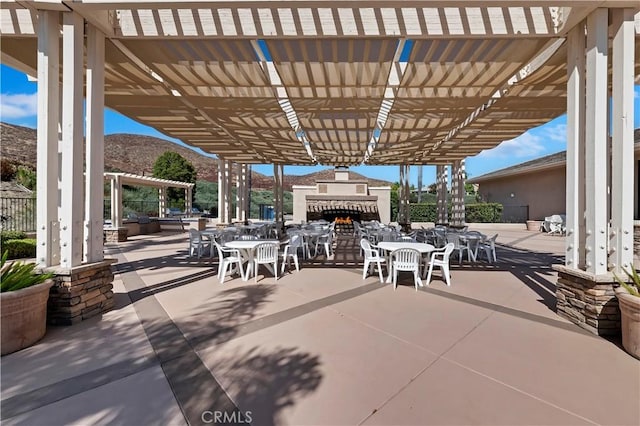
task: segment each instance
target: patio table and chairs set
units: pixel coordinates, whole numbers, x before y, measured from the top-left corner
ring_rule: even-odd
[[[251,223],[244,225],[235,225],[222,228],[200,231],[193,229],[189,229],[189,256],[203,257],[207,252],[210,259],[218,257],[218,280],[223,283],[227,275],[239,274],[243,281],[248,281],[251,276],[257,281],[259,265],[264,265],[274,277],[278,280],[278,265],[281,265],[280,274],[284,274],[286,267],[290,267],[292,260],[297,272],[301,268],[298,255],[300,251],[304,259],[311,257],[313,247],[313,258],[323,252],[327,257],[332,256],[332,249],[335,224],[323,221],[290,227],[286,231],[286,239],[281,239],[274,222],[270,222],[261,224]]]
[[[376,269],[381,282],[393,283],[395,289],[399,272],[409,272],[413,274],[416,291],[423,284],[422,279],[429,285],[435,267],[440,268],[443,280],[450,286],[449,260],[455,254],[460,265],[466,256],[468,262],[476,262],[483,254],[489,263],[497,261],[495,249],[497,234],[490,238],[480,232],[439,226],[428,229],[423,228],[404,233],[399,225],[385,225],[375,221],[361,223],[353,221],[353,237],[359,240],[360,253],[364,261],[363,280]],[[283,235],[279,235],[275,223],[251,223],[201,231],[190,228],[189,255],[201,258],[207,251],[210,258],[218,257],[218,279],[222,284],[228,274],[239,274],[243,281],[248,281],[252,274],[256,282],[260,265],[264,265],[274,277],[278,280],[278,265],[282,276],[293,260],[296,271],[300,270],[299,253],[304,260],[323,255],[328,259],[334,255],[335,222],[319,221],[288,226]],[[383,265],[388,265],[386,281],[383,276]]]
[[[423,285],[422,280],[426,278],[426,286],[430,283],[434,267],[441,268],[443,280],[450,286],[449,260],[452,255],[456,255],[460,265],[466,253],[468,262],[476,262],[483,253],[489,263],[497,262],[495,244],[498,234],[489,237],[477,231],[469,231],[466,227],[461,229],[439,226],[429,229],[423,229],[415,230],[408,234],[401,231],[399,227],[386,226],[376,223],[354,225],[354,235],[360,238],[360,244],[364,257],[363,279],[376,268],[381,282],[383,282],[382,264],[388,265],[388,275],[386,282],[392,282],[395,290],[397,286],[397,273],[404,271],[413,273],[416,290]]]

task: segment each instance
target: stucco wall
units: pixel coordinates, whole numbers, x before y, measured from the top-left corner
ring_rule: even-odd
[[[316,186],[301,186],[295,185],[292,187],[293,195],[293,221],[296,223],[301,223],[302,221],[306,221],[307,212],[306,209],[306,195],[316,194]]]
[[[553,214],[564,214],[566,209],[565,167],[560,167],[554,169],[496,179],[480,183],[479,191],[484,201],[500,203],[506,206],[529,206],[529,220],[541,220]]]
[[[389,223],[391,220],[390,197],[390,187],[369,187],[369,194],[378,197],[377,203],[380,216],[380,223]]]
[[[306,195],[318,195],[317,186],[302,186],[294,185],[292,189],[293,191],[293,221],[299,223],[306,220],[307,216]],[[368,195],[374,196],[378,197],[377,202],[378,210],[380,214],[380,221],[383,223],[389,223],[391,219],[390,206],[390,187],[368,187]]]

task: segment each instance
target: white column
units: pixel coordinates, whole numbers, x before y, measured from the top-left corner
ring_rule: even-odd
[[[117,197],[116,177],[110,177],[110,210],[111,226],[116,228],[116,215],[117,207],[116,209]]]
[[[226,211],[225,208],[224,199],[226,191],[225,190],[226,183],[227,181],[225,173],[225,161],[219,158],[218,161],[218,223],[228,223],[225,216]]]
[[[437,199],[437,217],[436,222],[441,223],[448,223],[447,193],[448,175],[447,170],[448,172],[447,166],[441,165],[436,165],[436,177]]]
[[[399,165],[399,190],[398,199],[399,201],[397,222],[401,224],[405,224],[409,223],[409,218],[410,214],[409,209],[410,189],[409,182],[409,165]]]
[[[82,246],[83,238],[83,196],[84,192],[83,163],[83,85],[84,19],[74,12],[64,12],[63,17],[63,93],[62,128],[61,200],[60,235],[61,253],[60,265],[65,268],[81,265],[83,252]]]
[[[104,173],[104,67],[105,38],[103,34],[93,26],[89,24],[87,36],[87,78],[86,101],[86,163],[85,177],[86,181],[85,208],[85,233],[84,262],[98,262],[104,259],[103,249]]]
[[[275,221],[278,223],[284,223],[283,206],[283,187],[282,189],[283,182],[284,166],[281,164],[274,164],[274,199]]]
[[[233,168],[233,161],[225,161],[225,170],[227,181],[225,188],[225,207],[227,222],[231,222],[233,215],[232,191],[233,187],[233,176],[232,172]]]
[[[458,226],[464,225],[465,221],[465,215],[464,196],[465,192],[464,187],[464,160],[457,160],[453,162],[452,171],[452,224]]]
[[[612,236],[611,247],[613,251],[610,260],[614,271],[620,274],[622,268],[629,269],[633,264],[633,217],[634,183],[632,178],[634,174],[634,24],[634,9],[612,9],[612,27],[614,34],[612,50],[612,159],[611,182],[611,212]]]
[[[244,187],[243,189],[244,181],[244,174],[243,176],[244,165],[238,162],[236,165],[236,210],[236,217],[238,221],[244,221],[243,212],[243,207]]]
[[[404,210],[405,208],[404,219],[404,224],[408,224],[411,222],[410,217],[410,165],[405,165],[405,188],[404,192],[405,196]]]
[[[567,119],[566,184],[566,230],[567,228],[565,263],[567,267],[578,269],[583,267],[585,262],[585,229],[584,218],[585,204],[584,179],[585,95],[585,76],[586,72],[585,51],[585,27],[584,22],[577,25],[568,35],[568,47],[567,70],[568,74],[567,91]]]
[[[586,271],[597,275],[605,274],[607,270],[608,215],[607,208],[607,150],[608,142],[607,127],[608,103],[607,66],[608,44],[608,9],[598,8],[587,17],[586,87],[585,147],[586,227]]]
[[[122,210],[123,212],[122,203],[122,183],[120,175],[116,175],[112,182],[112,226],[120,229],[123,225]]]
[[[159,217],[161,218],[165,218],[166,216],[167,200],[167,188],[165,187],[160,187],[162,188],[158,188],[159,212]]]
[[[251,169],[252,169],[251,165],[245,165],[245,201],[244,208],[246,212],[246,218],[251,220],[251,211],[250,207],[251,199]]]
[[[193,190],[193,186],[188,186],[185,190],[185,212],[187,216],[191,216],[192,212],[192,204]]]
[[[38,51],[37,56],[38,66],[37,97],[38,107],[37,130],[37,246],[36,251],[37,261],[40,266],[51,266],[59,263],[59,226],[57,221],[58,195],[58,172],[59,168],[58,155],[59,89],[59,30],[58,26],[59,18],[58,12],[40,10],[39,14],[38,27]]]
[[[404,223],[404,213],[405,215],[404,202],[405,183],[405,179],[404,172],[405,174],[405,169],[403,165],[399,165],[399,176],[398,199],[398,213],[396,219],[398,223]]]

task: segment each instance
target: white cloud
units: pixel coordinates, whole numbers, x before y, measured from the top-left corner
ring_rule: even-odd
[[[543,140],[540,136],[527,132],[514,139],[503,142],[495,148],[481,152],[478,156],[480,158],[488,158],[505,159],[514,158],[533,157],[539,155],[545,151]]]
[[[0,94],[0,118],[3,120],[12,120],[36,116],[37,114],[37,93],[31,94]]]
[[[566,124],[557,124],[552,126],[545,126],[538,129],[537,136],[541,137],[543,140],[546,139],[555,142],[566,144],[567,131]]]

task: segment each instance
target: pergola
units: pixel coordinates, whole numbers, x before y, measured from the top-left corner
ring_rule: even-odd
[[[441,196],[447,165],[453,165],[454,189],[461,187],[465,159],[567,112],[567,271],[597,277],[631,264],[633,256],[633,95],[640,71],[640,6],[636,0],[440,0],[368,1],[262,0],[207,1],[125,0],[21,1],[1,0],[0,23],[2,61],[38,78],[38,261],[45,266],[59,263],[65,268],[102,260],[102,199],[94,196],[103,179],[103,109],[104,105],[220,158],[221,221],[230,221],[232,172],[235,166],[240,189],[249,164],[273,163],[276,183],[276,218],[282,220],[281,178],[284,164],[399,165],[404,195],[401,216],[407,219],[408,167],[412,164],[436,164]],[[86,96],[86,160],[82,157],[83,100]],[[83,160],[86,168],[87,197],[71,189],[82,186]],[[61,162],[58,158],[58,123],[62,123]],[[460,220],[462,205],[454,205],[454,220]],[[62,178],[58,199],[58,172]]]
[[[111,209],[111,224],[115,227],[122,227],[123,216],[122,205],[122,186],[127,184],[131,185],[152,187],[158,189],[158,199],[159,217],[165,217],[167,204],[167,188],[182,188],[185,192],[185,211],[190,213],[192,206],[192,196],[194,183],[190,183],[146,176],[135,175],[128,173],[122,173],[110,172],[104,174],[104,179],[110,181]]]

